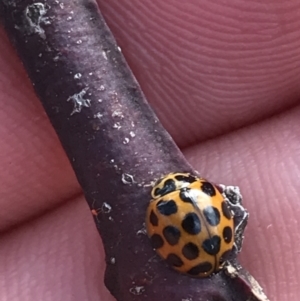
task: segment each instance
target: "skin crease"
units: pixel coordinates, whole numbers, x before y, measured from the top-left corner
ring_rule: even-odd
[[[299,300],[300,265],[298,245],[300,238],[298,218],[300,214],[298,196],[300,189],[300,163],[299,124],[300,108],[297,104],[300,94],[300,60],[299,56],[300,38],[299,1],[285,1],[267,0],[262,3],[243,0],[223,0],[209,1],[150,0],[106,1],[100,0],[99,4],[121,47],[151,104],[188,159],[203,176],[218,183],[240,185],[245,204],[251,215],[243,251],[240,257],[241,262],[260,283],[271,300],[290,301]],[[1,204],[0,221],[0,300],[7,300],[54,300],[113,300],[102,284],[104,266],[102,245],[88,209],[66,157],[20,63],[2,29],[0,29],[0,99],[2,106],[0,113],[0,200]]]

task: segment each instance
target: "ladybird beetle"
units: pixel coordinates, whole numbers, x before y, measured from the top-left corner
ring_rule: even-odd
[[[216,186],[206,180],[187,173],[171,173],[157,181],[154,186],[151,193],[152,199],[148,207],[146,217],[146,224],[147,232],[153,247],[164,260],[176,270],[185,274],[196,277],[206,277],[221,269],[222,265],[232,250],[234,243],[234,226],[233,217],[225,199]]]

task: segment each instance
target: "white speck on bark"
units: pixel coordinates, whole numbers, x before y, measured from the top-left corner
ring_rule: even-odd
[[[114,128],[119,130],[121,127],[120,123],[118,122],[117,122],[113,125],[113,129]]]
[[[128,144],[130,140],[128,139],[130,138],[125,137],[123,143],[124,144]]]
[[[81,73],[77,73],[74,75],[74,79],[79,79],[83,76],[82,75]]]
[[[103,118],[103,115],[99,112],[93,116],[95,117],[93,118],[101,119],[102,116]]]
[[[109,59],[107,57],[107,55],[105,51],[102,51],[102,54],[105,60]]]
[[[70,101],[72,101],[74,106],[73,110],[70,115],[72,116],[73,114],[81,112],[82,108],[85,107],[90,107],[91,105],[91,100],[89,99],[84,99],[84,97],[87,92],[88,88],[85,88],[77,94],[75,94],[71,96],[67,99],[68,103]]]
[[[141,295],[145,290],[144,286],[135,286],[131,288],[130,287],[129,291],[131,294],[136,295]]]
[[[111,212],[112,208],[110,204],[109,206],[109,204],[105,202],[102,204],[101,211],[106,214]]]
[[[136,183],[132,175],[125,173],[123,173],[122,176],[122,183],[125,184],[131,184]]]

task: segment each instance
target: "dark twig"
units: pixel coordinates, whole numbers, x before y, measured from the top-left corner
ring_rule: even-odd
[[[107,268],[104,282],[116,299],[124,301],[153,300],[177,301],[224,300],[230,301],[263,300],[257,291],[253,291],[254,286],[248,273],[242,270],[234,258],[230,267],[208,279],[196,279],[184,276],[169,269],[154,253],[144,232],[144,222],[146,207],[150,197],[150,184],[157,177],[172,171],[193,171],[171,138],[161,125],[147,103],[139,86],[128,67],[115,40],[106,25],[94,1],[90,0],[43,0],[36,2],[29,0],[0,0],[0,11],[2,22],[26,69],[37,93],[57,133],[75,171],[79,182],[90,206],[97,218],[97,224],[105,247]]]

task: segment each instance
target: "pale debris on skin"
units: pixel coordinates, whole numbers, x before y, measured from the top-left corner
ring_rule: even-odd
[[[110,261],[111,264],[115,264],[116,262],[116,260],[113,256],[112,258],[111,256]]]
[[[45,17],[45,16],[47,12],[50,7],[49,5],[37,2],[27,6],[25,10],[24,11],[24,22],[24,26],[20,27],[19,26],[15,26],[16,29],[23,31],[27,31],[29,34],[36,33],[43,39],[46,39],[45,30],[41,27],[42,23],[43,25],[47,25],[51,24],[48,17]]]
[[[73,114],[81,112],[82,108],[85,107],[90,107],[91,105],[91,100],[89,99],[85,99],[83,98],[87,92],[88,88],[85,88],[77,94],[75,94],[67,99],[68,103],[70,101],[72,101],[74,106],[73,110],[70,115],[72,116]]]
[[[136,183],[132,175],[125,173],[123,173],[122,176],[122,183],[125,184],[131,184]]]
[[[132,131],[129,132],[131,133],[129,133],[132,138],[133,138],[137,135]]]
[[[145,290],[144,286],[135,286],[131,288],[130,287],[129,291],[131,294],[136,295],[141,295]]]
[[[112,209],[111,205],[107,204],[109,203],[104,202],[102,205],[101,209],[101,213],[102,211],[105,215],[106,214],[110,213]]]
[[[104,91],[105,90],[105,86],[104,85],[100,85],[99,89],[100,91]]]

